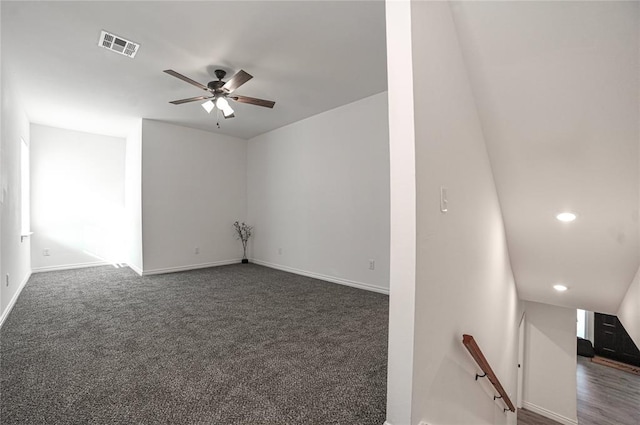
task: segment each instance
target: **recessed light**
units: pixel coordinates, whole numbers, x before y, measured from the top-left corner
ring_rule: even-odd
[[[568,287],[564,285],[560,284],[557,284],[553,286],[554,289],[559,292],[563,292],[568,290]]]
[[[568,222],[574,221],[577,217],[576,214],[569,212],[564,212],[559,214],[555,216],[559,221]]]

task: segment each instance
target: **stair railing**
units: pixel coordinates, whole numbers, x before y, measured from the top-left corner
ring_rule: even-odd
[[[504,411],[508,411],[515,412],[515,407],[487,361],[481,350],[471,335],[464,334],[462,342],[485,375],[476,374],[475,380],[486,377],[500,395],[494,395],[494,401],[497,399],[501,399],[507,406]]]

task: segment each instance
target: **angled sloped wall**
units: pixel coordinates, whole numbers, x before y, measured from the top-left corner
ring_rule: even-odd
[[[391,130],[391,172],[408,165],[414,147],[416,212],[415,285],[415,319],[405,313],[405,307],[393,302],[395,287],[405,293],[408,285],[400,270],[391,269],[390,340],[397,340],[396,334],[404,335],[407,329],[415,329],[413,347],[408,343],[400,347],[389,344],[389,369],[406,357],[406,349],[413,349],[412,377],[389,374],[388,423],[392,425],[413,425],[419,422],[461,424],[515,424],[515,413],[503,413],[504,403],[493,399],[494,391],[482,382],[473,380],[479,368],[461,343],[464,332],[473,335],[511,398],[516,399],[517,361],[517,332],[521,309],[510,264],[501,212],[483,133],[448,2],[411,2],[409,11],[395,21],[389,19],[390,8],[403,7],[402,2],[387,1],[387,38],[403,35],[410,26],[412,69],[407,70],[404,63],[389,62],[389,91],[401,93],[412,87],[405,81],[412,80],[413,105],[405,105],[412,97],[390,96],[390,118],[397,109],[413,113],[415,129],[413,147],[405,142],[410,132],[399,137]],[[408,200],[412,195],[406,187],[392,187],[392,208],[403,202],[394,196],[402,191]],[[393,221],[403,219],[392,215],[392,239],[403,230]],[[411,404],[396,403],[406,392],[408,385],[411,393]],[[441,188],[445,188],[448,210],[442,213]]]

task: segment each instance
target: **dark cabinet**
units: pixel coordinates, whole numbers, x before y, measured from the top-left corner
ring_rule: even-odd
[[[640,366],[640,351],[624,328],[620,321],[616,316],[603,314],[599,313],[595,313],[594,336],[594,347],[596,355],[619,361],[636,366]]]

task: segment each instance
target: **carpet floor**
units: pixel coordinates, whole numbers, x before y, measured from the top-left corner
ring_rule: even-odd
[[[387,296],[292,274],[252,264],[241,264],[140,278],[129,268],[103,267],[33,274],[0,332],[0,424],[325,424],[381,424],[385,421],[388,303]]]

